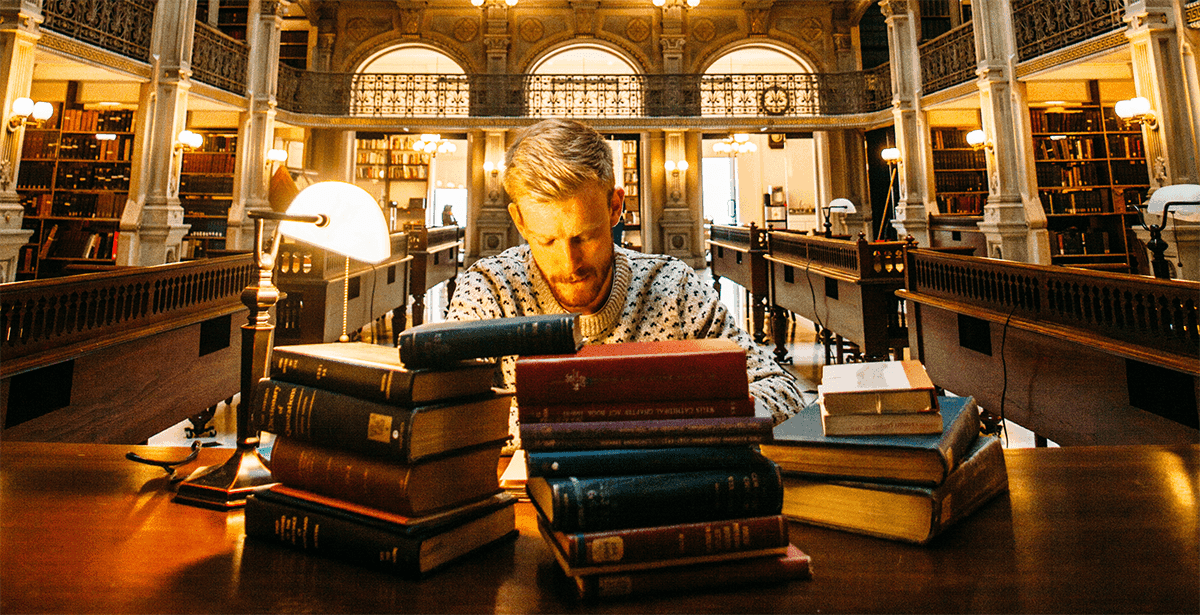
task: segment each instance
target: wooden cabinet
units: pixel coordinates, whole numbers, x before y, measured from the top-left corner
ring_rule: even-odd
[[[185,212],[184,222],[191,226],[183,241],[182,258],[203,258],[212,250],[222,250],[226,248],[226,237],[228,212],[231,207],[237,147],[237,132],[231,129],[218,131],[194,131],[204,135],[204,141],[200,148],[182,153],[179,192],[180,203]]]
[[[115,263],[119,222],[128,194],[135,110],[129,109],[99,109],[56,103],[54,115],[43,126],[26,126],[17,189],[24,208],[23,227],[33,231],[29,241],[20,251],[16,279],[57,277],[79,267],[111,265]]]
[[[968,130],[956,128],[933,128],[931,132],[936,198],[941,214],[981,215],[988,196],[988,180],[985,151],[976,150],[967,144],[965,136]]]

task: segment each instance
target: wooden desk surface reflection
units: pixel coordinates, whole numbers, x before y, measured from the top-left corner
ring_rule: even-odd
[[[172,503],[162,471],[122,459],[128,449],[169,459],[181,450],[122,446],[4,442],[0,448],[0,578],[0,612],[45,612],[548,612],[1196,612],[1200,601],[1198,509],[1200,445],[1006,450],[1011,490],[923,548],[795,524],[791,528],[792,540],[813,558],[814,579],[742,590],[580,604],[537,536],[529,504],[518,505],[519,537],[460,561],[423,580],[409,580],[244,539],[242,514],[210,511]],[[229,450],[206,449],[200,462],[211,463],[229,455]]]

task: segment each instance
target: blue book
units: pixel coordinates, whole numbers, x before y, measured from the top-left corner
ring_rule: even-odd
[[[973,397],[941,396],[938,401],[943,423],[942,434],[916,435],[825,436],[823,432],[820,407],[815,403],[804,408],[794,416],[775,427],[773,442],[759,445],[763,454],[777,463],[783,472],[820,477],[932,486],[940,485],[968,453],[980,432],[979,411]]]
[[[528,477],[586,477],[643,474],[649,471],[657,473],[686,472],[719,469],[748,468],[760,464],[761,456],[750,446],[714,447],[703,446],[660,448],[526,451],[526,460]]]

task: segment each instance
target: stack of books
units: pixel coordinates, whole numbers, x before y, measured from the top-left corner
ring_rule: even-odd
[[[756,416],[748,390],[745,351],[730,341],[709,339],[587,346],[573,355],[522,357],[516,361],[516,392],[527,471],[526,490],[537,512],[539,529],[548,547],[582,598],[590,598],[715,588],[808,577],[809,557],[790,543],[786,519],[780,514],[783,495],[778,466],[757,452],[754,446],[771,439],[772,419]]]
[[[819,404],[810,405],[775,428],[773,442],[761,444],[761,452],[781,467],[784,490],[783,515],[795,521],[923,545],[1006,489],[1007,477],[1000,439],[980,434],[979,410],[973,398],[944,396],[938,398],[942,428],[937,434],[858,436],[827,435],[822,426],[822,413]]]
[[[942,432],[943,422],[938,410],[937,397],[933,384],[921,363],[914,360],[831,365],[823,366],[821,383],[818,388],[822,427],[825,435],[839,435],[935,434]]]
[[[511,396],[492,389],[495,366],[491,361],[467,360],[433,369],[411,369],[402,364],[395,348],[355,342],[275,347],[268,378],[259,382],[250,401],[250,428],[276,434],[269,461],[273,479],[280,483],[247,498],[244,529],[248,536],[409,575],[421,575],[478,548],[515,534],[515,499],[499,488],[497,470],[502,446],[507,442]]]

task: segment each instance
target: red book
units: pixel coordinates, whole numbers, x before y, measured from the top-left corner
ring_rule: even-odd
[[[748,417],[754,415],[754,398],[747,397],[741,399],[695,400],[590,403],[586,404],[530,404],[519,406],[521,424],[571,422],[656,420],[669,419],[734,417]]]
[[[684,446],[722,446],[771,442],[773,438],[773,420],[769,417],[752,416],[691,419],[520,424],[519,428],[523,448],[530,451],[611,449],[618,448],[650,448]]]
[[[516,396],[519,406],[611,402],[682,400],[742,399],[749,396],[745,351],[733,341],[719,338],[590,345],[573,354],[520,357],[516,363]]]

